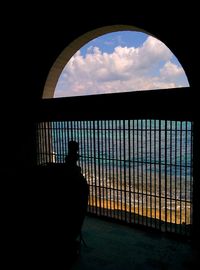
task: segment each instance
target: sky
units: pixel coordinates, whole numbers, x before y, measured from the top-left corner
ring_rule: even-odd
[[[166,45],[157,39],[142,32],[130,31],[119,31],[106,34],[92,40],[86,44],[75,53],[64,68],[58,80],[53,97],[58,97],[81,96],[98,94],[147,90],[162,89],[180,87],[188,87],[189,85],[186,75],[181,65],[177,59]]]

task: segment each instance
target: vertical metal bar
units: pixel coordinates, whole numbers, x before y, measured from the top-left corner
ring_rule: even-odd
[[[190,154],[191,152],[190,159],[190,198],[191,206],[192,208],[194,203],[193,188],[193,142],[194,128],[194,124],[195,123],[191,122],[191,145]],[[193,224],[193,210],[192,212],[190,207],[190,214],[191,218],[190,219],[190,223]],[[195,180],[196,182],[196,179]]]
[[[58,159],[58,154],[56,140],[57,139],[56,136],[56,122],[52,122],[52,126],[53,130],[52,129],[53,137],[53,146],[55,150],[56,156],[56,163]]]
[[[120,163],[119,168],[120,168],[119,171],[119,177],[120,193],[120,204],[121,202],[120,209],[120,219],[122,220],[123,217],[122,212],[123,208],[122,199],[123,195],[122,194],[122,168],[121,170],[122,166],[121,163],[122,157],[122,153],[121,155],[122,151],[121,146],[122,139],[121,136],[122,138],[121,133],[121,120],[119,120],[118,124],[119,122],[119,165]]]
[[[103,206],[103,214],[105,214],[105,204],[106,206],[105,201],[105,181],[104,177],[105,175],[104,171],[105,163],[105,145],[104,147],[105,143],[105,139],[104,132],[103,121],[101,121],[101,144],[102,160],[102,190]]]
[[[89,125],[88,121],[84,121],[85,137],[86,140],[84,140],[85,142],[84,146],[85,148],[85,153],[87,161],[87,178],[89,185],[89,198],[90,212],[94,212],[94,208],[93,193],[93,187],[92,178],[93,180],[91,169],[91,156],[90,152],[91,146],[89,134]],[[91,134],[90,135],[91,137]]]
[[[182,222],[182,120],[180,123],[180,193],[179,197],[180,201],[180,231],[182,234],[182,224],[181,226]]]
[[[54,122],[54,131],[55,141],[54,139],[55,145],[57,159],[56,162],[59,162],[59,154],[58,139],[58,126],[57,128],[58,123],[56,122]]]
[[[187,146],[188,134],[188,123],[186,120],[185,125],[185,233],[188,233],[186,232],[187,224],[187,206],[188,208],[187,201],[187,178],[188,162],[187,158],[188,152]]]
[[[92,139],[93,133],[91,129],[91,123],[92,125],[91,121],[86,121],[87,129],[88,145],[89,149],[88,153],[89,155],[88,162],[89,160],[90,170],[90,174],[89,178],[91,187],[92,190],[90,194],[91,194],[91,198],[92,208],[93,213],[95,213],[95,198],[94,187],[94,183],[93,178],[94,180],[93,171],[93,164],[92,166],[93,161],[93,157],[92,152],[93,154],[92,147]]]
[[[85,164],[83,156],[84,151],[83,144],[83,136],[82,121],[77,121],[77,130],[79,145],[80,162],[80,165],[82,170],[82,174],[85,175]]]
[[[135,142],[136,144],[135,135],[135,120],[132,120],[132,129],[133,131],[132,136],[133,152],[133,191],[134,199],[133,197],[134,205],[134,225],[136,222],[136,195],[135,197],[136,191],[136,178],[135,173],[136,175],[135,171],[136,173],[135,157]]]
[[[112,204],[112,181],[111,170],[112,172],[111,167],[111,135],[110,120],[108,120],[108,158],[109,170],[108,168],[109,176],[109,193],[110,197],[109,195],[110,212],[110,216],[113,217]]]
[[[81,161],[82,171],[83,174],[86,178],[86,161],[85,146],[85,135],[84,124],[83,126],[84,122],[85,121],[79,121],[79,125],[80,141],[80,152],[81,158],[80,156]]]
[[[140,203],[139,199],[140,201],[140,195],[139,197],[140,191],[140,181],[139,176],[140,178],[139,173],[139,129],[138,124],[139,126],[138,121],[140,120],[137,120],[137,187],[138,203],[138,222],[140,225]]]
[[[46,131],[46,127],[45,129],[46,122],[44,122],[43,125],[43,133],[44,147],[44,158],[46,164],[47,162],[47,144]]]
[[[67,153],[66,148],[67,150],[67,142],[66,129],[67,131],[66,124],[68,122],[64,121],[66,122],[63,122],[63,131],[64,145],[64,153],[65,157]]]
[[[90,193],[91,187],[90,189],[91,184],[89,180],[90,173],[89,164],[89,142],[87,134],[86,123],[86,121],[84,121],[82,122],[83,138],[83,146],[84,150],[83,153],[84,157],[85,171],[84,173],[88,184],[89,184],[89,197],[88,201],[89,203],[87,204],[91,205],[90,204],[91,191]],[[88,208],[91,209],[91,208],[92,207]]]
[[[157,135],[156,137],[157,132],[156,127],[156,122],[158,121],[154,120],[154,183],[155,203],[154,201],[155,205],[154,211],[155,215],[155,228],[157,228],[157,189],[156,191],[157,186],[156,184],[157,178],[156,180],[157,174],[157,157],[156,153],[157,145],[156,139]]]
[[[114,167],[115,169],[115,164],[114,159],[115,161],[114,157],[115,159],[114,150],[115,150],[114,145],[114,120],[111,120],[111,127],[112,133],[111,131],[112,141],[111,139],[112,143],[112,170],[113,186],[113,206],[114,218],[116,218],[116,211],[115,198],[116,182],[115,171]]]
[[[173,203],[172,205],[173,200],[172,187],[172,165],[173,167],[172,160],[172,153],[173,149],[172,138],[172,121],[170,121],[170,231],[172,231],[172,207]]]
[[[45,163],[49,162],[48,161],[47,152],[48,145],[47,144],[47,135],[46,124],[48,123],[45,122],[43,127],[44,135],[45,144],[43,145],[45,145],[44,149]]]
[[[85,175],[87,178],[88,183],[89,183],[90,171],[90,166],[89,149],[89,141],[87,132],[87,128],[86,121],[83,121],[83,129],[84,133],[83,138],[84,152],[85,168]],[[90,194],[90,190],[91,190],[89,186],[89,197],[91,196]]]
[[[123,120],[123,159],[124,167],[123,165],[124,175],[123,174],[124,182],[124,209],[123,209],[125,212],[125,221],[127,221],[127,210],[126,206],[127,202],[126,197],[126,142],[125,144],[126,140],[125,125],[125,120]]]
[[[71,130],[72,138],[70,139],[75,140],[74,131],[74,121],[71,121]]]
[[[91,166],[92,176],[93,192],[94,208],[96,215],[97,213],[97,201],[96,186],[96,182],[95,165],[95,161],[96,163],[95,159],[94,140],[95,135],[93,134],[95,133],[94,126],[94,121],[90,121],[89,124],[90,122],[90,127],[91,149]]]
[[[99,139],[98,143],[99,159],[99,177],[100,191],[101,205],[101,209],[100,214],[102,215],[104,211],[104,204],[103,199],[104,201],[103,194],[103,157],[102,146],[103,142],[102,131],[102,120],[99,120]]]
[[[106,182],[105,180],[106,184],[106,205],[107,213],[106,213],[108,217],[108,212],[109,214],[108,209],[108,171],[107,164],[108,156],[107,152],[108,154],[107,145],[107,133],[108,135],[107,126],[107,121],[104,122],[105,139],[105,162],[106,160],[105,166],[106,170],[105,171],[105,176],[106,176],[105,178]]]
[[[74,127],[74,121],[71,121],[71,125],[72,135],[72,140],[75,140],[75,136]]]
[[[148,176],[148,169],[147,171],[148,167],[147,169],[148,160],[147,151],[148,153],[147,138],[147,119],[145,119],[145,174],[146,188],[145,186],[146,190],[146,208],[145,206],[146,210],[146,226],[148,226],[148,218],[149,220],[148,215],[148,187],[147,183],[148,179],[147,180]]]
[[[74,134],[75,138],[75,141],[78,141],[77,130],[77,121],[74,121],[74,132],[75,136]]]
[[[93,139],[94,133],[92,121],[89,121],[89,128],[90,148],[91,164],[91,169],[92,181],[93,197],[94,212],[97,214],[96,196],[96,192],[95,181],[96,181],[94,171],[94,164],[95,160],[94,159],[94,154],[93,156],[94,152],[93,150],[94,146],[94,137]]]
[[[132,188],[131,181],[131,146],[130,131],[130,120],[128,120],[128,175],[129,191],[129,203],[128,201],[129,207],[129,223],[131,223],[132,209],[132,205],[131,201],[132,193],[131,186]]]
[[[56,121],[57,136],[57,141],[58,151],[58,155],[59,159],[58,157],[58,162],[60,163],[61,156],[61,152],[60,139],[60,127],[59,126],[60,122]]]
[[[72,140],[72,132],[71,121],[68,121],[68,141]]]
[[[52,136],[52,130],[51,128],[52,122],[47,122],[47,129],[48,133],[47,137],[48,141],[48,147],[49,159],[48,157],[49,162],[53,162],[54,160],[53,161],[54,157],[54,155],[53,151],[54,153],[54,148]],[[56,162],[56,157],[55,160]]]
[[[71,121],[68,121],[68,143],[71,139],[72,141],[72,134]]]
[[[175,121],[175,232],[177,232],[177,225],[176,227],[177,223],[177,121]]]
[[[144,181],[143,177],[143,173],[144,161],[143,152],[144,154],[143,149],[143,120],[140,120],[141,126],[141,176],[142,188],[142,192],[141,190],[142,194],[142,225],[144,225],[144,206],[143,202],[144,196],[143,179]]]
[[[46,144],[45,139],[46,141],[44,130],[44,122],[42,122],[41,125],[41,134],[42,148],[42,163],[46,163],[45,146]]]
[[[64,142],[64,134],[63,136],[64,132],[64,127],[63,129],[64,122],[62,121],[58,122],[60,123],[60,139],[61,153],[61,161],[63,164],[65,159],[64,156],[64,150],[65,152],[64,145],[65,147]],[[51,151],[52,153],[52,150]]]
[[[168,219],[167,200],[167,151],[168,147],[166,146],[168,146],[167,135],[167,122],[165,119],[165,166],[164,164],[165,170],[165,231],[167,231],[167,223]]]
[[[62,160],[62,144],[61,129],[61,122],[60,121],[56,122],[58,123],[58,138],[59,152],[60,157],[59,162],[63,161]]]
[[[66,142],[66,156],[68,152],[68,148],[69,136],[69,123],[67,120],[65,123],[65,128],[66,128],[65,132]]]
[[[159,120],[159,228],[161,231],[161,120]]]
[[[62,162],[63,160],[63,149],[62,134],[62,125],[61,127],[62,123],[61,121],[58,121],[58,126],[59,130],[58,135],[59,133],[59,146],[60,154],[60,158],[59,162]]]
[[[75,123],[76,135],[76,140],[79,144],[79,151],[81,154],[82,147],[80,137],[79,126],[79,122],[78,119]],[[83,173],[82,163],[82,159],[80,158],[78,162],[79,162],[79,167],[80,165],[82,171]]]
[[[61,135],[62,141],[61,139],[62,149],[62,161],[64,164],[65,156],[65,144],[64,129],[64,121],[62,121],[61,124]],[[53,152],[53,148],[52,151]],[[53,155],[53,153],[51,154]]]
[[[58,129],[58,140],[59,150],[59,154],[60,158],[59,159],[59,164],[62,160],[62,143],[61,130],[61,126],[60,128],[61,122],[59,121],[57,121]],[[50,140],[49,143],[49,151],[51,151],[50,148]],[[48,129],[49,131],[49,121],[48,123]],[[48,138],[49,138],[49,134],[50,135],[48,131]],[[51,161],[51,158],[48,159]]]
[[[111,154],[110,147],[111,149],[110,136],[110,120],[107,121],[108,137],[108,176],[109,176],[108,180],[109,190],[108,188],[109,192],[109,200],[108,204],[109,204],[110,217],[112,217],[112,205],[111,207],[112,199],[112,194],[111,190],[112,190],[111,184],[112,186],[111,175]]]
[[[152,121],[150,118],[149,122],[150,120],[149,125],[149,132],[150,136],[149,140],[150,144],[149,149],[150,154],[149,158],[150,168],[150,219],[151,217],[150,222],[150,226],[153,227],[152,220],[152,212],[153,208],[152,201]]]
[[[59,136],[60,150],[60,162],[64,161],[63,160],[63,143],[62,128],[62,121],[57,122],[59,123]]]
[[[70,139],[69,138],[70,134],[69,136],[69,128],[70,130],[69,125],[69,121],[67,121],[66,125],[67,123],[67,130],[66,134],[67,138],[66,141],[67,139],[67,143],[69,142]],[[67,144],[67,153],[68,151],[68,144]]]
[[[50,152],[49,141],[49,122],[46,122],[45,129],[46,135],[45,133],[46,137],[46,154],[47,162],[50,162],[51,158],[50,160],[50,155],[49,150]]]
[[[99,211],[100,215],[102,214],[101,207],[101,185],[100,178],[101,180],[100,169],[100,136],[99,131],[100,133],[99,128],[99,121],[95,122],[97,123],[97,145],[96,149],[98,154],[98,183],[99,189],[98,187],[99,191],[98,190],[99,194]]]
[[[65,152],[64,153],[66,157],[67,153],[67,141],[68,143],[67,136],[67,121],[64,121],[64,128],[63,133],[64,131],[63,137],[64,135],[65,147],[64,145]]]
[[[118,170],[119,166],[118,159],[118,141],[119,143],[118,134],[118,122],[119,121],[115,120],[116,136],[116,150],[115,148],[116,152],[116,189],[117,193],[116,191],[117,199],[116,197],[117,207],[117,217],[119,220],[119,193],[118,195],[119,189],[119,177]]]
[[[54,141],[56,148],[56,154],[57,158],[56,162],[60,162],[60,152],[59,148],[58,135],[58,122],[56,122],[58,121],[54,122],[54,139],[55,137]]]
[[[95,200],[96,210],[96,214],[98,214],[98,198],[97,183],[97,172],[96,167],[97,169],[96,162],[96,128],[95,121],[93,121],[93,147],[94,163],[94,171],[95,187]]]
[[[108,197],[109,213],[109,217],[112,217],[111,201],[111,174],[110,159],[110,120],[107,120],[107,136],[108,142],[107,146],[108,148],[108,157],[107,161],[108,167]]]
[[[79,140],[78,127],[78,121],[76,121],[78,120],[74,121],[75,133],[75,138],[77,139],[75,139],[79,144]]]
[[[72,133],[72,140],[75,140],[75,132],[74,125],[74,121],[71,121]]]

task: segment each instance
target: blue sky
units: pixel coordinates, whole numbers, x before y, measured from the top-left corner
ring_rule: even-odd
[[[56,86],[54,97],[76,96],[109,93],[160,89],[189,86],[187,78],[183,69],[177,59],[165,44],[153,37],[141,32],[129,31],[119,31],[103,35],[90,41],[81,48],[68,62],[62,72]]]
[[[100,48],[104,52],[111,53],[113,52],[115,47],[120,46],[125,47],[123,46],[132,47],[137,47],[141,46],[148,36],[147,34],[141,32],[125,31],[120,31],[118,32],[114,32],[107,34],[101,36],[89,42],[83,47],[80,50],[82,55],[85,56],[88,48],[91,46],[96,46]]]

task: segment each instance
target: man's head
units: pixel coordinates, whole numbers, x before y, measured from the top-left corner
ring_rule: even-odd
[[[78,142],[74,141],[69,141],[68,144],[68,151],[69,153],[73,153],[76,152],[76,154],[79,150],[79,146]]]
[[[78,161],[79,157],[78,150],[79,152],[79,146],[78,142],[74,141],[69,141],[68,144],[68,155],[66,157],[66,161],[74,162]]]

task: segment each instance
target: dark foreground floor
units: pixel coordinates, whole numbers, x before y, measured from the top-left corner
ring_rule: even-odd
[[[109,270],[128,270],[133,269],[142,270],[146,269],[151,270],[158,270],[172,269],[177,270],[196,269],[200,269],[197,258],[197,255],[188,243],[184,243],[177,240],[167,238],[160,234],[156,235],[149,232],[144,232],[140,230],[131,228],[127,226],[113,223],[90,217],[86,217],[83,228],[83,238],[85,241],[87,246],[81,245],[81,253],[79,257],[72,267],[71,270]]]

